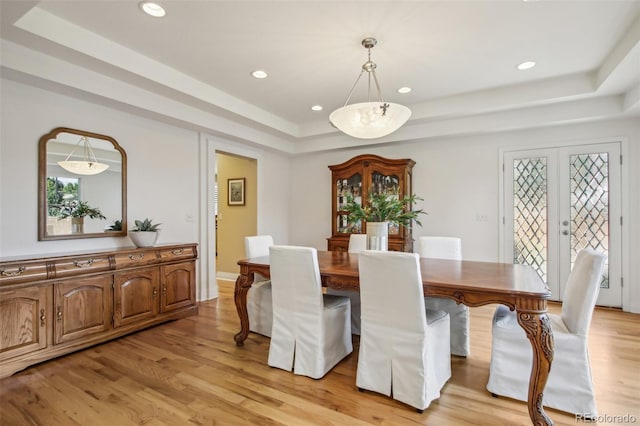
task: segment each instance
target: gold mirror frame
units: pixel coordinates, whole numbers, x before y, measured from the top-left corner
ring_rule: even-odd
[[[75,239],[107,237],[122,237],[127,235],[127,190],[127,160],[125,151],[113,138],[108,136],[80,130],[63,127],[59,127],[44,135],[39,140],[38,186],[38,241],[52,240]],[[84,137],[101,140],[112,144],[114,149],[120,153],[121,157],[121,217],[116,219],[121,220],[123,230],[119,231],[80,233],[73,233],[54,235],[48,235],[47,230],[48,207],[47,190],[47,143],[55,139],[60,133],[67,133]],[[108,223],[104,226],[106,227],[111,223]]]

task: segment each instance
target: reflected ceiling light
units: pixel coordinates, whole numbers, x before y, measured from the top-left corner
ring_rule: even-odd
[[[413,90],[409,87],[402,87],[397,90],[397,92],[403,94],[409,93]]]
[[[141,9],[146,13],[151,16],[160,18],[166,16],[166,11],[162,6],[158,4],[153,2],[144,1],[139,3]]]
[[[518,70],[526,70],[532,68],[536,65],[536,62],[534,61],[525,61],[516,66]]]
[[[377,65],[371,61],[371,50],[377,43],[376,38],[365,38],[361,43],[368,51],[368,61],[362,65],[362,69],[348,96],[344,106],[335,110],[330,114],[329,119],[332,125],[346,134],[356,138],[365,139],[381,138],[399,129],[412,116],[409,108],[399,104],[385,102],[382,96],[375,71]],[[348,105],[349,101],[358,82],[366,71],[368,75],[368,91],[367,102]],[[379,101],[370,101],[372,77],[377,90]]]
[[[58,164],[59,165],[66,170],[72,173],[82,175],[93,175],[98,174],[108,169],[109,165],[98,162],[91,146],[88,137],[82,136],[71,152],[64,161],[59,161]],[[82,143],[83,155],[82,160],[69,160],[76,150]]]
[[[256,70],[251,73],[251,75],[255,78],[259,79],[263,79],[267,77],[268,75],[265,71],[261,70]]]
[[[322,111],[323,109],[324,108],[320,105],[314,105],[310,108],[314,111]]]

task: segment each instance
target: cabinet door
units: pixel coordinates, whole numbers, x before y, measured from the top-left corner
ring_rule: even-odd
[[[383,165],[372,163],[370,169],[369,180],[367,183],[368,191],[373,194],[387,194],[395,199],[404,198],[404,188],[402,188],[402,169],[387,167]],[[389,224],[389,228],[388,230],[389,236],[400,235],[400,225],[396,224]]]
[[[76,279],[72,281],[55,283],[54,288],[55,326],[55,338],[54,343],[58,344],[108,331],[111,329],[112,306],[112,293],[111,288],[112,276],[108,274],[94,277]]]
[[[193,262],[186,262],[177,264],[161,266],[162,282],[161,311],[164,313],[195,305],[195,270]]]
[[[159,267],[152,267],[129,272],[119,273],[115,275],[114,286],[114,326],[117,327],[155,317],[158,313],[159,309]]]
[[[362,196],[363,192],[362,184],[363,180],[361,166],[359,165],[338,174],[334,174],[333,196],[334,198],[332,203],[334,207],[333,228],[332,234],[360,233],[362,229],[362,225],[360,221],[350,224],[347,220],[348,214],[342,210],[342,206],[347,203],[348,197],[352,197],[356,203],[362,205],[363,200]]]
[[[6,290],[0,291],[0,360],[6,359],[45,348],[47,344],[47,331],[51,316],[50,299],[50,286],[24,288],[16,290]]]

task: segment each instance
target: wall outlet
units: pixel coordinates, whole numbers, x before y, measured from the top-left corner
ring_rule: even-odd
[[[481,222],[488,222],[488,215],[485,213],[476,213],[476,221]]]

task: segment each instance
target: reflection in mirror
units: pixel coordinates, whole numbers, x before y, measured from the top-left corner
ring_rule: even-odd
[[[41,137],[39,151],[39,240],[126,236],[126,153],[112,137],[67,128],[57,128]]]

